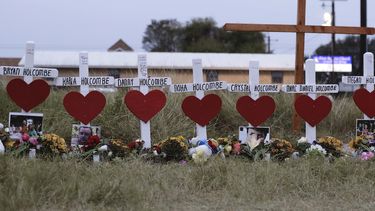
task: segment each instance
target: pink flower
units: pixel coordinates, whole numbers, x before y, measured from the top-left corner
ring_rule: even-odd
[[[25,142],[27,142],[30,138],[30,136],[26,133],[25,132],[22,136],[22,140]]]
[[[233,153],[237,155],[239,155],[241,151],[241,144],[237,142],[238,143],[234,143],[233,146]]]
[[[374,157],[374,153],[372,152],[362,152],[361,156],[361,160],[369,160],[373,158]]]
[[[35,146],[39,143],[38,142],[37,138],[33,137],[30,137],[29,139],[29,143],[30,143]]]

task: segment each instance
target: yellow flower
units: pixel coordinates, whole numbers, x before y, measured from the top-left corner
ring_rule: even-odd
[[[9,149],[14,147],[15,143],[15,141],[11,140],[9,140],[5,142],[5,148],[8,148]]]
[[[326,137],[319,138],[318,140],[318,144],[323,145],[327,145],[333,148],[338,151],[342,151],[343,149],[343,144],[340,140],[330,136],[326,136]]]

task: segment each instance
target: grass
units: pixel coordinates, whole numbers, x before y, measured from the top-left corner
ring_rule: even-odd
[[[16,159],[0,156],[0,210],[136,210],[265,210],[371,210],[375,205],[373,201],[375,177],[375,165],[371,162],[361,162],[349,159],[343,159],[330,163],[322,159],[309,159],[291,160],[284,163],[266,162],[251,162],[240,159],[214,159],[202,166],[191,164],[183,165],[172,163],[165,165],[145,163],[139,159],[123,162],[103,163],[96,165],[74,161],[64,161],[58,160],[52,161]]]

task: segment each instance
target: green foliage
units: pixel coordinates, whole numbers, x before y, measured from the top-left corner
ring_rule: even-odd
[[[168,20],[162,20],[158,21],[153,19],[147,27],[143,39],[143,48],[148,51],[155,52],[173,52],[178,51],[180,42],[181,25],[178,21],[174,19]]]
[[[225,32],[221,27],[217,27],[215,21],[211,18],[195,18],[185,24],[181,24],[176,19],[162,20],[158,21],[154,20],[147,26],[143,41],[144,49],[150,51],[169,52],[173,52],[177,51],[182,52],[217,52],[240,53],[265,53],[265,48],[264,37],[262,33],[254,32]]]

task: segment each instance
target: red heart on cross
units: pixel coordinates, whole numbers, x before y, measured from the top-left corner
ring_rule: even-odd
[[[202,126],[206,126],[209,122],[211,120],[216,116],[217,116],[221,109],[221,105],[222,103],[220,97],[214,94],[209,94],[202,98],[202,100],[201,100],[194,96],[189,96],[184,99],[182,105],[182,109],[186,116],[187,116],[192,120]]]
[[[266,121],[273,113],[275,111],[276,105],[272,97],[267,96],[263,96],[257,99],[258,100],[254,100],[249,96],[244,96],[239,98],[236,104],[236,108],[237,110],[241,115],[243,117],[253,126],[256,127]]]
[[[106,102],[106,98],[101,92],[95,91],[91,91],[85,96],[78,92],[70,92],[65,95],[63,102],[64,107],[67,112],[73,117],[77,120],[87,125],[92,120],[98,115],[99,115],[105,106]]]
[[[130,111],[138,118],[144,122],[147,122],[152,118],[160,111],[162,110],[166,103],[166,97],[164,93],[162,91],[158,90],[153,90],[149,92],[145,95],[141,92],[136,90],[130,90],[126,95],[124,99],[124,102]]]
[[[369,91],[363,88],[360,88],[354,92],[353,98],[355,103],[360,110],[370,118],[373,118],[375,115],[375,90],[370,93]]]
[[[323,120],[329,113],[332,107],[332,105],[331,101],[328,97],[324,96],[320,96],[315,100],[306,95],[300,95],[296,100],[294,104],[296,111],[299,115],[300,116],[313,127],[315,126]]]
[[[27,84],[24,80],[20,79],[12,79],[8,84],[6,88],[9,96],[16,104],[17,105],[25,111],[27,112],[31,110],[33,108],[42,103],[49,95],[50,91],[50,87],[46,81],[38,79],[33,81],[29,84]]]

